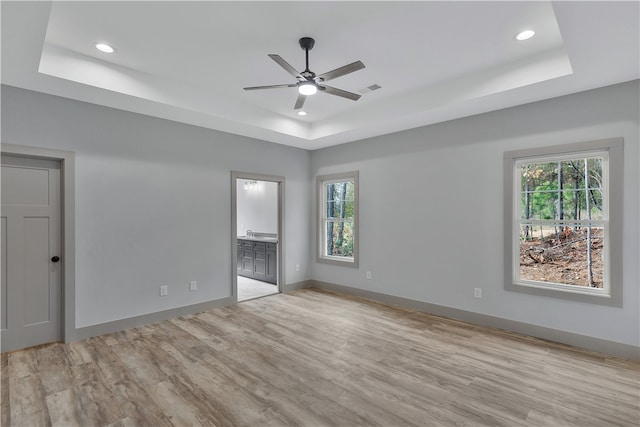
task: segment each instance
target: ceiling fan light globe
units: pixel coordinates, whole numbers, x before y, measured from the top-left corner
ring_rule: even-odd
[[[310,82],[309,83],[301,84],[298,87],[299,93],[306,96],[313,95],[317,92],[317,88],[315,84],[314,84]]]

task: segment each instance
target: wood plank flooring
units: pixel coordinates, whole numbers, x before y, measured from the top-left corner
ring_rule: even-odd
[[[488,329],[326,291],[300,290],[68,344],[52,344],[5,354],[1,358],[1,426],[289,426],[444,426],[457,425],[522,426],[639,426],[640,416],[640,364],[509,333]]]

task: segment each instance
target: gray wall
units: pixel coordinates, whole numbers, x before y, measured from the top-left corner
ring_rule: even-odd
[[[81,327],[231,296],[230,170],[286,176],[286,283],[313,279],[329,282],[638,346],[640,333],[639,246],[640,153],[639,146],[639,88],[638,81],[361,141],[309,153],[305,151],[210,130],[9,87],[2,86],[2,142],[72,151],[76,152],[76,327]],[[616,308],[504,291],[503,285],[502,226],[502,154],[507,150],[616,137],[625,137],[624,273],[624,307]],[[360,170],[360,269],[315,263],[315,174]],[[159,284],[169,284],[169,296],[158,297]],[[199,292],[188,293],[188,281],[198,280]],[[483,288],[483,299],[473,299],[473,287]],[[365,271],[372,270],[372,280],[365,279]]]
[[[76,328],[231,296],[231,235],[231,170],[283,176],[286,178],[286,216],[285,233],[286,283],[293,283],[307,279],[308,237],[310,212],[308,198],[299,196],[308,192],[310,155],[307,151],[108,108],[10,87],[2,86],[2,142],[76,152]],[[169,296],[159,297],[160,284],[169,285]],[[198,280],[198,292],[188,292],[190,280]],[[301,272],[295,272],[295,263],[301,264]]]
[[[360,269],[314,263],[310,275],[318,280],[431,303],[636,346],[640,342],[639,245],[639,85],[636,81],[623,84],[347,144],[313,152],[311,159],[311,176],[354,170],[360,172]],[[503,151],[624,136],[624,176],[623,307],[619,308],[504,291],[503,284]],[[473,299],[474,287],[482,287],[483,299]],[[364,278],[367,270],[373,272],[371,281]],[[311,251],[316,249],[314,232],[312,238]],[[308,188],[314,192],[313,181]]]

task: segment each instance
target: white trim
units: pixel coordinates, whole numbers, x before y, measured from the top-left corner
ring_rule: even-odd
[[[590,295],[605,298],[611,298],[610,293],[604,288],[594,288],[578,285],[565,284],[552,282],[545,282],[523,279],[514,279],[513,286],[520,286],[533,287],[543,289],[547,289],[562,292],[568,292],[577,294]]]
[[[514,241],[513,248],[513,284],[519,286],[527,286],[552,290],[562,292],[568,292],[610,298],[610,284],[607,279],[609,267],[608,262],[609,247],[608,224],[608,165],[609,157],[607,151],[577,151],[561,155],[550,155],[518,158],[513,163],[514,194],[513,203],[513,218],[514,226],[513,237]],[[603,252],[604,256],[603,265],[603,288],[590,288],[571,284],[524,279],[520,278],[520,228],[523,224],[542,225],[548,224],[552,226],[559,225],[573,225],[579,222],[584,222],[587,226],[602,225],[603,231]],[[587,159],[602,159],[602,176],[603,218],[594,220],[553,219],[549,220],[522,219],[522,205],[521,201],[522,189],[521,168],[526,165],[545,163],[553,163],[571,160],[578,160],[583,161]],[[545,191],[551,193],[560,189]],[[586,191],[587,187],[577,189]]]
[[[587,302],[618,306],[622,306],[622,215],[623,205],[622,194],[611,190],[622,188],[623,168],[623,138],[613,138],[606,140],[602,140],[505,152],[504,157],[505,279],[505,289],[547,296],[567,298]],[[541,225],[574,224],[583,222],[604,228],[603,252],[604,256],[603,288],[591,288],[574,285],[519,279],[519,265],[520,227],[522,223]],[[574,220],[570,219],[554,220],[521,219],[520,196],[522,191],[519,170],[522,165],[535,163],[573,159],[603,157],[602,183],[603,203],[603,218],[591,220]],[[609,208],[614,206],[614,212]]]
[[[339,173],[327,175],[320,175],[316,177],[316,205],[317,203],[316,216],[317,261],[324,263],[358,268],[359,264],[359,171],[351,171],[349,172]],[[326,198],[325,185],[330,184],[341,183],[339,182],[352,181],[354,185],[354,194],[353,207],[354,213],[353,218],[346,219],[336,218],[329,218],[325,216],[324,211],[326,204]],[[325,255],[326,243],[326,223],[330,221],[337,222],[353,222],[353,256],[349,257],[330,255]]]
[[[515,219],[521,224],[540,225],[554,227],[552,226],[571,225],[582,225],[603,226],[605,225],[606,221],[602,219],[582,220],[569,219],[555,220],[524,219]]]
[[[547,163],[551,161],[556,161],[577,160],[577,156],[581,159],[585,158],[590,159],[598,158],[604,156],[608,157],[608,151],[604,150],[596,150],[586,149],[588,150],[583,150],[568,152],[561,154],[549,154],[530,156],[523,156],[522,158],[518,158],[515,163],[517,168],[519,166],[540,163]]]
[[[2,143],[0,149],[2,153],[18,156],[59,161],[61,165],[61,173],[62,181],[61,185],[62,229],[62,259],[65,261],[61,263],[63,288],[62,307],[63,314],[62,321],[62,329],[64,342],[69,342],[76,339],[75,318],[75,156],[73,152],[49,149],[37,147]]]

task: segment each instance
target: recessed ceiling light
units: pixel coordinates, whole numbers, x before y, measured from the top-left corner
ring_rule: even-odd
[[[307,112],[303,111],[299,111],[297,114],[300,116],[306,116],[307,114]]]
[[[516,39],[519,41],[523,41],[529,39],[535,35],[535,31],[531,30],[526,30],[521,32],[516,35]]]
[[[102,52],[107,53],[112,53],[116,50],[113,47],[108,44],[104,43],[97,43],[95,46],[96,48]]]

